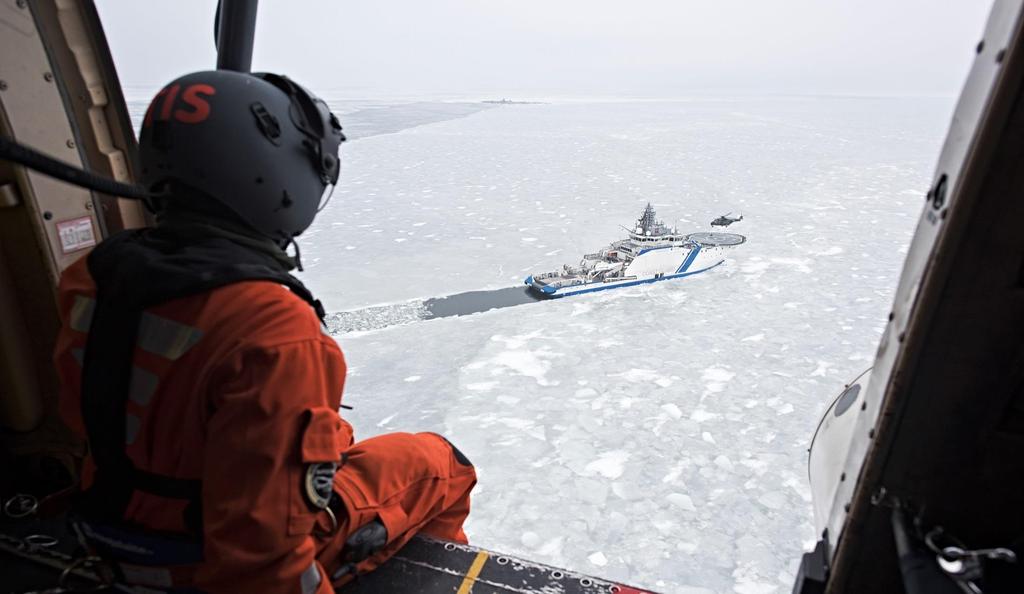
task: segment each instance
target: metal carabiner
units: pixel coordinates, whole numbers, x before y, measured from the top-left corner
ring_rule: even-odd
[[[104,573],[98,570],[105,562],[102,558],[94,556],[86,556],[76,559],[64,568],[58,578],[56,590],[59,592],[97,592],[108,588],[112,586],[113,582],[104,578]],[[68,580],[73,576],[80,572],[86,572],[90,571],[95,574],[96,578],[93,584],[89,586],[68,586]]]
[[[5,502],[3,506],[3,510],[6,515],[11,518],[16,519],[27,517],[35,513],[38,509],[38,499],[30,494],[19,493],[14,495]]]
[[[926,534],[924,540],[926,545],[936,556],[937,564],[957,585],[965,594],[982,594],[982,589],[976,584],[984,575],[982,560],[986,559],[1014,563],[1018,562],[1016,552],[1002,547],[968,550],[959,540],[945,532],[941,526],[937,526]],[[940,539],[945,541],[944,546],[939,545]]]
[[[313,535],[320,537],[329,537],[334,535],[339,529],[339,523],[336,515],[329,505],[321,510],[327,514],[331,524],[331,528],[325,531],[319,528],[319,523],[314,524]]]

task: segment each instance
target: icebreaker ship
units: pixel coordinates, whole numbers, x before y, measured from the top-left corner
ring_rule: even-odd
[[[578,266],[564,265],[561,270],[528,276],[523,282],[539,295],[554,298],[681,278],[705,272],[723,263],[727,249],[746,242],[744,236],[731,233],[713,233],[705,232],[682,234],[657,219],[653,206],[649,202],[631,230],[627,228],[629,237],[615,242],[598,252],[585,255]]]

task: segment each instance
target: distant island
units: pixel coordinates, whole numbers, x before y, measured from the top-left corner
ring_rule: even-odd
[[[514,104],[518,105],[537,104],[545,104],[544,102],[534,101],[522,101],[512,100],[505,98],[500,99],[502,100],[485,100],[481,103],[490,104],[498,104],[505,105]]]

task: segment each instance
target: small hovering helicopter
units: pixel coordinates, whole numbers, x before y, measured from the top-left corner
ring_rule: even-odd
[[[711,226],[720,226],[725,227],[737,222],[743,220],[743,215],[741,214],[737,216],[730,212],[720,216],[711,221]]]

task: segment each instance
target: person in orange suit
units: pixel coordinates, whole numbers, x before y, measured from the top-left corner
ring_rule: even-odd
[[[70,427],[89,441],[89,455],[82,468],[82,493],[74,505],[75,527],[85,545],[112,562],[115,580],[171,592],[250,592],[325,593],[382,563],[417,533],[467,543],[463,527],[477,475],[468,459],[441,435],[396,433],[355,442],[351,425],[338,415],[346,373],[342,351],[325,330],[323,307],[289,271],[299,262],[285,251],[318,213],[326,190],[339,180],[338,149],[345,136],[326,104],[284,76],[217,71],[186,74],[159,92],[147,111],[140,137],[141,181],[150,189],[156,227],[113,234],[63,273],[59,287],[60,331],[54,356],[62,384],[61,414]]]

